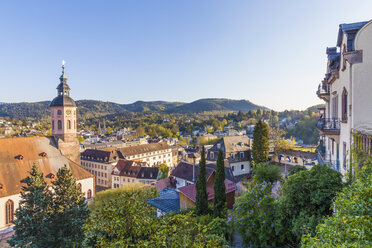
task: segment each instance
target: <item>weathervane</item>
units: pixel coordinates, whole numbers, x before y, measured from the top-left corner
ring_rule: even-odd
[[[64,75],[64,68],[65,62],[66,61],[62,60],[62,72]]]

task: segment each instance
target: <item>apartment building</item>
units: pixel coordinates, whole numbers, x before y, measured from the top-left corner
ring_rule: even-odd
[[[87,170],[92,173],[95,177],[95,184],[99,186],[110,188],[112,184],[112,179],[111,174],[113,169],[119,160],[119,156],[117,152],[116,148],[107,148],[100,150],[92,149],[88,149],[81,153],[81,167]]]
[[[236,176],[247,174],[251,172],[251,152],[253,141],[247,136],[226,136],[217,142],[213,147],[208,150],[207,156],[207,160],[212,161],[217,161],[219,151],[222,150],[224,154],[225,166],[229,166],[232,170],[235,177]]]
[[[118,151],[120,158],[128,160],[132,160],[140,162],[145,162],[152,167],[156,166],[157,167],[164,163],[169,167],[172,167],[172,149],[167,143],[163,142],[153,143],[141,145],[127,147],[121,148]]]
[[[113,169],[112,174],[112,188],[118,188],[128,184],[149,184],[157,181],[159,174],[159,169],[155,167],[148,167],[147,163],[127,160],[120,160]]]
[[[320,143],[318,149],[318,158],[319,162],[328,164],[334,169],[344,174],[349,170],[350,158],[350,154],[355,143],[366,152],[371,155],[372,139],[372,103],[371,99],[372,93],[372,86],[371,82],[372,74],[372,21],[346,24],[340,24],[339,29],[336,47],[327,48],[326,53],[328,57],[327,69],[325,77],[318,88],[317,96],[325,102],[325,107],[320,109],[321,117],[318,121],[317,126],[320,131]],[[358,138],[354,139],[356,133]]]

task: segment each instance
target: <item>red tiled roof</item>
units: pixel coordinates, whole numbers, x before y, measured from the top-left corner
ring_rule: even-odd
[[[179,191],[187,197],[194,202],[196,202],[196,185],[194,184],[186,186],[185,186],[178,189]],[[225,179],[226,194],[230,193],[236,190],[236,184],[233,182],[227,179]],[[214,199],[214,184],[212,183],[208,183],[207,185],[208,201]]]

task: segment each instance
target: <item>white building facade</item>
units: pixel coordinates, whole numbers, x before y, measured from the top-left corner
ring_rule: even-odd
[[[325,78],[319,86],[317,93],[318,97],[325,101],[325,108],[320,109],[321,117],[316,125],[320,131],[320,145],[318,148],[318,158],[319,162],[328,164],[334,169],[344,174],[350,169],[350,156],[353,146],[357,142],[353,138],[354,134],[358,134],[360,146],[369,154],[371,154],[372,116],[372,69],[372,21],[367,22],[363,22],[340,25],[337,43],[337,47],[327,48],[328,61],[327,68],[327,72]]]
[[[118,150],[119,156],[123,159],[130,160],[147,163],[150,167],[159,166],[162,164],[166,164],[168,167],[172,167],[172,149],[167,143],[163,142],[153,143],[135,146],[125,147]]]

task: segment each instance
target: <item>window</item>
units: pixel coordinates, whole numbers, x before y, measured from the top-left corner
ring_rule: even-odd
[[[346,142],[343,142],[343,167],[345,171],[346,169],[346,165],[347,167],[346,162],[347,144]]]
[[[67,124],[68,129],[71,129],[71,121],[69,120],[68,119]]]
[[[52,122],[52,130],[54,130],[54,119]]]
[[[62,128],[62,121],[60,120],[58,120],[58,130],[61,130]]]
[[[210,155],[211,159],[214,159],[214,153],[212,152],[210,152]]]
[[[76,120],[74,120],[74,129],[76,129]]]
[[[348,94],[345,88],[344,89],[342,95],[342,121],[345,122],[347,121],[347,111],[348,113],[347,108],[348,105],[347,100]]]
[[[6,225],[8,225],[12,223],[13,223],[14,219],[14,205],[13,201],[9,199],[6,203],[5,205],[6,215]]]
[[[244,152],[240,152],[240,158],[244,158]]]
[[[92,191],[89,189],[87,192],[87,199],[91,199],[92,197]]]
[[[241,164],[241,170],[244,170],[244,164]]]
[[[336,96],[332,98],[332,118],[336,118],[337,120],[338,116],[338,95],[336,95]]]
[[[235,167],[233,166],[232,166],[232,170],[233,172]]]
[[[60,110],[58,110],[57,113],[58,115],[62,115],[62,111]]]

